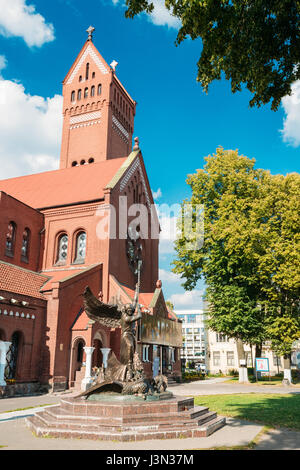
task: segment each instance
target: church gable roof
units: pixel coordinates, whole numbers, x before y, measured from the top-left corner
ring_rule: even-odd
[[[62,84],[71,84],[79,71],[82,65],[89,56],[103,75],[107,75],[112,71],[97,49],[91,41],[86,41],[80,52],[74,62],[71,68],[65,78]]]

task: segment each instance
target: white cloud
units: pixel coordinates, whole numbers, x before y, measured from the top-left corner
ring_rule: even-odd
[[[0,55],[0,72],[4,69],[5,69],[7,65],[7,61],[5,56],[4,55]]]
[[[146,14],[149,20],[154,24],[160,26],[167,26],[170,28],[179,29],[181,23],[179,19],[172,15],[170,11],[166,8],[164,0],[152,0],[154,7],[154,11],[150,14]],[[112,0],[113,5],[123,6],[121,7],[126,8],[126,3],[122,0]]]
[[[197,309],[202,307],[203,297],[203,292],[204,291],[195,289],[195,290],[190,291],[186,291],[183,293],[178,293],[172,294],[168,300],[169,300],[173,303],[175,311],[179,306],[182,307],[192,309]]]
[[[176,274],[170,271],[168,271],[164,269],[159,269],[159,279],[163,282],[174,283],[178,283],[182,282],[182,280],[179,275]]]
[[[41,47],[45,42],[50,42],[54,40],[54,28],[51,23],[47,23],[42,15],[36,12],[34,5],[28,5],[25,0],[0,0],[0,34],[7,37],[14,37],[14,36],[23,38],[26,43],[29,47],[36,46]]]
[[[177,237],[177,218],[175,215],[171,215],[159,213],[159,221],[161,229],[159,240],[159,246],[160,254],[169,254],[174,253],[174,243]]]
[[[23,85],[0,77],[0,103],[1,107],[0,120],[0,179],[8,178],[58,168],[61,139],[62,117],[62,96],[56,95],[52,98],[44,98],[40,96],[32,96],[26,93]]]
[[[159,187],[157,191],[152,191],[153,197],[154,201],[155,200],[159,199],[162,195],[161,187],[160,189]]]
[[[282,100],[282,105],[284,110],[286,114],[283,124],[283,129],[281,130],[283,141],[295,147],[300,146],[300,79],[292,84],[292,94],[284,97]]]
[[[156,25],[163,26],[167,26],[170,28],[180,29],[181,24],[180,20],[171,14],[169,10],[165,7],[165,3],[164,0],[152,0],[153,6],[154,4],[154,9],[152,13],[149,15],[149,19]]]

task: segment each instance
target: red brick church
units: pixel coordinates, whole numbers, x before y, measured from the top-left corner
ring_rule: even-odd
[[[91,30],[88,38],[63,82],[63,128],[60,161],[60,169],[0,181],[0,342],[11,342],[5,365],[5,377],[7,384],[21,385],[49,384],[54,391],[79,386],[85,370],[85,347],[93,347],[92,366],[99,366],[102,362],[101,348],[110,348],[119,356],[120,328],[110,329],[90,320],[84,312],[82,294],[87,286],[105,302],[119,301],[127,303],[133,301],[136,279],[134,251],[138,251],[142,264],[139,301],[142,306],[143,318],[139,330],[138,347],[147,375],[152,376],[154,363],[158,364],[160,371],[180,378],[181,372],[180,361],[181,325],[175,315],[166,305],[158,275],[158,237],[149,236],[153,225],[158,225],[157,215],[153,208],[154,203],[141,151],[137,138],[132,150],[132,142],[136,104],[117,77],[114,63],[108,65],[93,44]],[[149,218],[148,227],[136,227],[137,236],[134,245],[120,215],[124,200],[129,208],[133,204],[143,204]],[[134,219],[132,214],[126,222]]]

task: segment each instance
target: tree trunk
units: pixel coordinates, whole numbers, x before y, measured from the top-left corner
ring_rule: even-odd
[[[239,339],[237,339],[236,342],[239,370],[239,382],[244,383],[248,383],[248,373],[244,348],[242,341]]]
[[[262,357],[262,343],[258,344],[256,344],[255,351],[255,359],[258,358]],[[256,370],[256,360],[255,362],[255,370],[257,379],[260,379],[261,377],[261,372]]]
[[[262,354],[262,344],[256,344],[255,351],[255,358],[260,358]]]
[[[289,385],[292,383],[291,370],[291,354],[286,354],[283,356],[284,370],[284,376],[283,383],[287,385]]]

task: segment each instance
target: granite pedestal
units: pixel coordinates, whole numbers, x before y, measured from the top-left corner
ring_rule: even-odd
[[[165,396],[155,400],[145,400],[135,397],[110,394],[100,400],[88,400],[81,398],[62,398],[60,405],[38,412],[33,416],[26,419],[28,427],[38,436],[90,439],[97,440],[134,441],[153,439],[168,439],[194,437],[206,437],[225,425],[225,418],[217,416],[216,412],[210,412],[208,407],[194,406],[194,399]]]

